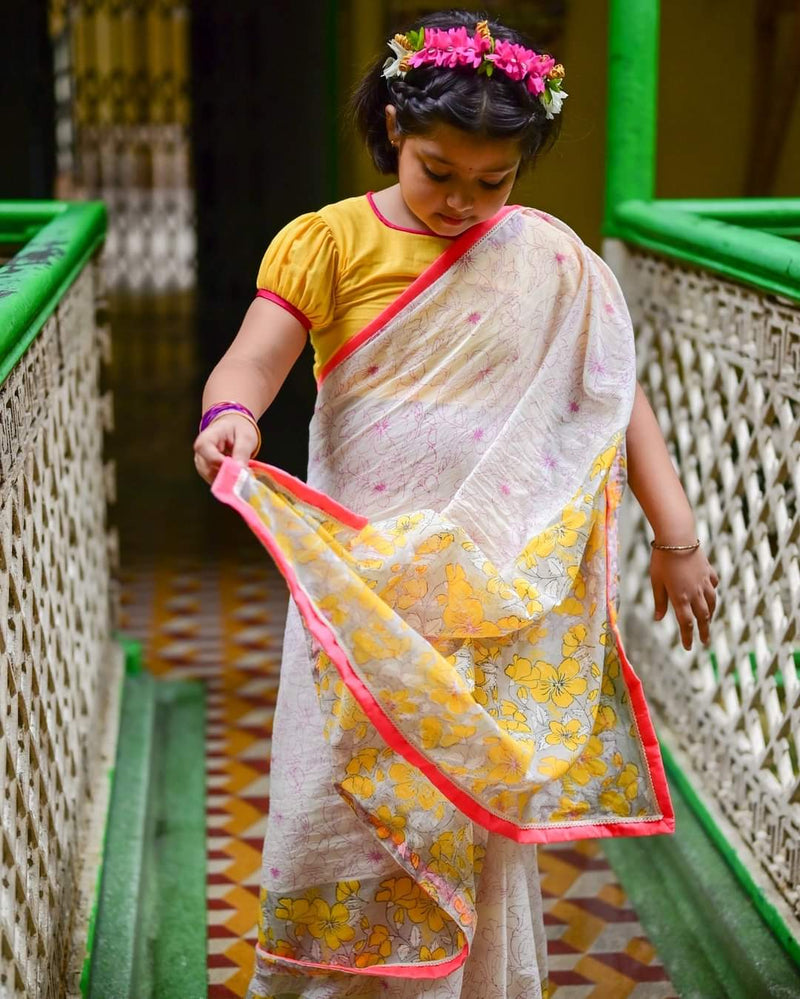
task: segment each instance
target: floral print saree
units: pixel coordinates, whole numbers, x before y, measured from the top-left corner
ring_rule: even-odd
[[[625,477],[625,434],[635,391],[634,341],[625,302],[607,266],[561,223],[544,213],[515,207],[468,231],[323,369],[312,425],[308,485],[257,461],[246,470],[226,460],[213,486],[216,497],[238,510],[273,557],[292,594],[274,733],[270,820],[265,846],[257,968],[250,996],[536,999],[545,993],[545,949],[533,843],[580,838],[671,832],[673,818],[659,751],[639,682],[624,654],[616,622],[616,520]]]

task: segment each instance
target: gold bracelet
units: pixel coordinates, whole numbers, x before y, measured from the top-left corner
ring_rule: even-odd
[[[673,551],[694,551],[699,548],[701,543],[698,538],[693,544],[687,545],[664,545],[656,544],[655,540],[650,540],[650,546],[652,550]]]

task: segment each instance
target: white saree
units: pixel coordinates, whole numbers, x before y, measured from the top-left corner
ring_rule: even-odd
[[[546,993],[546,951],[535,857],[536,842],[670,832],[674,823],[662,764],[640,685],[624,655],[616,625],[616,515],[624,483],[624,441],[636,384],[632,331],[621,292],[605,264],[565,226],[541,212],[512,207],[464,234],[387,310],[341,350],[322,373],[311,433],[308,486],[255,461],[247,471],[226,460],[213,486],[214,494],[240,512],[273,556],[292,592],[274,731],[270,821],[265,846],[257,967],[251,998],[537,999]]]

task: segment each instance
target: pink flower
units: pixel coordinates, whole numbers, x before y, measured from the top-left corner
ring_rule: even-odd
[[[510,495],[511,490],[507,483],[502,483],[500,486],[500,490],[502,494],[506,496]]]
[[[536,75],[529,75],[526,81],[526,85],[529,92],[537,96],[542,94],[545,89],[545,83],[543,77]]]
[[[471,324],[475,324],[479,322],[481,318],[481,313],[477,312],[473,312],[467,317],[467,321]]]
[[[485,57],[499,69],[512,79],[520,81],[526,76],[529,58],[533,53],[524,47],[504,40],[496,41],[494,53]]]
[[[411,55],[408,61],[410,66],[415,67],[434,65],[438,67],[452,68],[463,66],[479,67],[490,46],[490,41],[476,34],[469,36],[465,27],[445,29],[425,28],[423,48]]]

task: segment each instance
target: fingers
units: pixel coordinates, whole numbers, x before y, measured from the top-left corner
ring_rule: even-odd
[[[250,431],[250,425],[241,420],[239,421],[241,426],[234,428],[234,434],[231,452],[231,457],[236,461],[243,466],[247,466],[253,452],[254,444],[254,436]]]
[[[705,595],[701,593],[696,595],[691,604],[691,609],[697,622],[698,634],[700,639],[704,646],[707,646],[709,642],[709,624],[711,617],[711,613]]]
[[[694,617],[691,605],[687,599],[678,603],[675,607],[675,611],[681,637],[681,642],[683,646],[687,651],[691,650],[693,642],[693,629]]]
[[[660,580],[652,579],[652,585],[655,609],[654,614],[654,620],[661,620],[664,616],[668,607],[668,596],[666,588]]]

